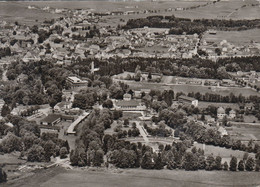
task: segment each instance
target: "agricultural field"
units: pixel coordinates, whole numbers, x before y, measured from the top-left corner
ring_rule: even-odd
[[[147,186],[155,187],[160,186],[169,186],[173,187],[186,186],[202,187],[221,186],[256,186],[260,184],[260,172],[243,172],[209,171],[195,171],[197,172],[180,170],[150,170],[132,169],[116,170],[112,169],[103,171],[101,169],[91,170],[92,169],[65,170],[61,168],[50,168],[50,169],[39,172],[34,175],[18,181],[14,184],[5,184],[4,187],[8,186],[13,187],[31,187],[35,186],[50,187],[48,186],[57,187],[63,186],[64,187],[74,186],[76,187],[85,186],[86,184],[98,186],[105,186],[109,187],[120,186],[138,186],[142,187]]]
[[[260,18],[259,9],[260,8],[256,6],[252,8],[251,4],[255,4],[258,2],[253,0],[243,1],[229,0],[231,1],[223,1],[203,7],[198,8],[193,10],[177,11],[174,13],[176,17],[183,17],[193,19],[200,19],[204,18],[211,19],[254,19]],[[245,5],[247,6],[242,8],[241,7]],[[251,9],[255,9],[252,12]]]
[[[227,132],[230,134],[233,139],[238,140],[244,141],[247,142],[252,139],[253,140],[260,140],[260,125],[258,124],[252,125],[243,124],[239,125],[232,125],[232,127],[226,128]]]
[[[260,43],[260,37],[259,32],[260,34],[260,29],[251,29],[253,30],[239,31],[217,31],[217,34],[215,35],[210,35],[209,33],[205,33],[202,38],[202,40],[204,40],[209,41],[207,40],[213,41],[218,44],[222,41],[225,40],[230,43],[232,44],[239,45],[247,45],[251,43],[251,41],[253,41],[259,43]]]

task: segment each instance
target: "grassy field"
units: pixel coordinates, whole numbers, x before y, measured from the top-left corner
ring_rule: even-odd
[[[202,39],[204,39],[209,40],[207,39],[213,40],[217,43],[219,43],[223,40],[227,40],[229,42],[233,44],[242,45],[246,45],[251,43],[251,41],[260,42],[260,37],[259,32],[260,34],[260,29],[251,29],[253,30],[239,31],[217,31],[217,33],[216,35],[212,35],[208,34],[209,33],[204,34]]]
[[[61,168],[52,168],[47,170],[42,170],[38,172],[33,176],[11,183],[3,185],[4,187],[8,186],[15,187],[32,187],[36,186],[47,187],[68,187],[72,186],[76,187],[91,186],[100,187],[104,186],[108,187],[123,186],[135,186],[142,187],[151,186],[149,187],[166,186],[176,187],[183,186],[205,187],[214,186],[256,186],[260,184],[260,172],[236,172],[214,171],[198,171],[168,170],[148,170],[136,169],[114,170],[105,170],[97,169],[97,171],[81,170],[71,170],[67,171]]]
[[[226,160],[229,163],[231,159],[231,156],[236,156],[238,159],[239,160],[243,159],[244,151],[240,151],[236,150],[228,149],[216,146],[209,145],[205,145],[205,156],[207,156],[212,154],[215,156],[213,157],[220,156],[222,157],[222,162],[223,164]],[[197,143],[193,145],[197,148],[203,148],[203,145],[199,143]],[[249,155],[254,158],[254,154],[252,153],[249,154]]]

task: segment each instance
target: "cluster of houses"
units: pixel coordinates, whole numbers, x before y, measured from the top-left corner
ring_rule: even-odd
[[[232,76],[238,83],[243,84],[243,83],[247,85],[251,84],[255,84],[259,82],[260,82],[260,75],[259,73],[255,71],[246,72],[240,71],[235,72],[237,73],[230,73]]]
[[[209,37],[205,38],[204,38],[200,41],[200,45],[199,49],[205,52],[210,58],[215,59],[223,57],[231,57],[238,56],[236,57],[247,56],[252,56],[256,55],[256,56],[260,55],[260,48],[258,44],[256,43],[252,43],[245,45],[236,45],[231,43],[226,40],[223,40],[219,42],[217,37],[211,35],[217,35],[217,31],[208,31]]]

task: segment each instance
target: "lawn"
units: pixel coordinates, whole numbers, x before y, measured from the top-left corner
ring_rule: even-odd
[[[229,149],[216,146],[210,145],[205,145],[205,156],[207,156],[212,154],[215,156],[213,157],[220,156],[222,157],[222,162],[223,164],[226,160],[229,164],[231,157],[231,156],[235,156],[239,159],[238,160],[242,159],[245,152],[243,151]],[[199,143],[194,143],[194,146],[196,146],[196,148],[203,148],[203,144]],[[252,153],[248,154],[254,158],[254,154]]]
[[[68,187],[72,186],[76,187],[89,186],[104,186],[108,187],[123,186],[135,186],[142,187],[151,186],[149,187],[166,186],[176,187],[183,186],[205,187],[214,186],[256,186],[260,184],[260,172],[237,172],[215,171],[195,171],[173,170],[144,170],[140,169],[106,170],[97,169],[96,171],[82,170],[67,170],[56,168],[49,168],[51,169],[41,171],[30,177],[18,181],[10,185],[3,185],[12,187],[16,186],[23,187],[30,187],[35,186],[50,187],[48,186],[57,187]]]

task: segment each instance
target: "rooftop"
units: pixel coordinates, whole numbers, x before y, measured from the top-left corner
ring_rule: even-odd
[[[51,114],[41,120],[41,122],[44,122],[51,123],[55,121],[61,117],[60,115],[56,114]]]
[[[140,101],[136,100],[131,100],[129,101],[123,100],[116,102],[117,107],[118,106],[125,107],[136,107],[140,105]]]

